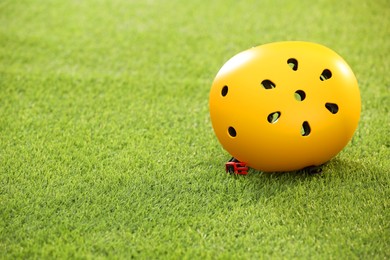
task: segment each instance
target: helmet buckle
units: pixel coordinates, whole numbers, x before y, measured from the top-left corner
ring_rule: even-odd
[[[236,159],[233,157],[225,164],[225,168],[226,172],[231,174],[233,173],[239,175],[247,175],[248,167],[247,167],[245,162],[240,162]]]

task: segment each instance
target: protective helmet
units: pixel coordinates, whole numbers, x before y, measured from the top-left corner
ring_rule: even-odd
[[[209,104],[212,126],[219,141],[227,152],[241,162],[245,162],[249,167],[266,172],[299,170],[309,166],[318,166],[330,160],[344,148],[352,137],[357,127],[361,108],[360,95],[356,78],[347,63],[336,53],[328,48],[318,44],[306,42],[276,42],[255,47],[237,54],[224,64],[216,76],[211,88]]]

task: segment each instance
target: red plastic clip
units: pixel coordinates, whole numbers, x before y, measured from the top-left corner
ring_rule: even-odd
[[[226,172],[229,173],[234,173],[240,175],[247,175],[248,171],[248,166],[247,168],[246,163],[237,161],[235,160],[231,160],[233,161],[230,161],[225,164]]]

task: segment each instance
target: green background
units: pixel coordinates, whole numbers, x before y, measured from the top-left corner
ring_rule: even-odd
[[[377,259],[389,259],[389,213],[390,131],[389,114],[390,92],[389,66],[390,42],[390,4],[388,0],[251,1],[111,0],[59,1],[39,0],[1,0],[0,5],[0,259],[22,258],[51,259],[56,258],[111,259],[147,258],[190,259],[194,258]],[[208,94],[214,77],[221,66],[236,53],[257,45],[284,40],[297,40],[317,42],[337,51],[349,64],[358,78],[362,99],[361,121],[353,139],[345,149],[325,166],[322,175],[309,175],[304,172],[266,173],[251,170],[247,176],[229,176],[224,173],[224,164],[230,157],[221,147],[213,133],[208,112]]]

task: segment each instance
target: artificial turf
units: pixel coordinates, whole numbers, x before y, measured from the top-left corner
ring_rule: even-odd
[[[389,70],[390,38],[390,5],[387,0],[253,1],[110,0],[61,1],[37,0],[12,1],[0,1],[0,259],[26,258],[45,259],[65,258],[112,259],[144,258],[151,259],[235,258],[314,259],[385,259],[390,257],[389,201],[390,193],[390,124],[389,120],[390,88]],[[325,165],[321,174],[311,175],[304,172],[266,173],[251,170],[246,177],[224,174],[224,164],[230,157],[221,147],[213,133],[208,112],[208,93],[214,77],[224,62],[238,52],[260,44],[286,40],[299,40],[316,42],[328,46],[345,58],[358,78],[362,99],[362,111],[359,126],[351,142],[338,156]]]

